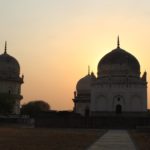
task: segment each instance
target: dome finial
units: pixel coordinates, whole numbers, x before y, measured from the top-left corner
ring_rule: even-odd
[[[90,66],[88,64],[88,75],[90,75]]]
[[[5,43],[4,54],[7,54],[7,41],[5,41]]]
[[[117,43],[117,48],[120,48],[120,41],[119,36],[118,34]]]

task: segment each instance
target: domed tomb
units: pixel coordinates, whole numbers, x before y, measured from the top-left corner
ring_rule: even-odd
[[[7,107],[10,103],[11,105],[11,107],[9,109],[9,113],[18,114],[20,113],[20,100],[24,97],[21,94],[21,85],[23,82],[24,76],[20,77],[20,66],[18,62],[15,58],[8,54],[7,53],[7,44],[5,41],[5,46],[4,53],[0,55],[0,90],[0,98],[1,102],[4,101],[6,102],[7,99]],[[2,110],[0,110],[0,114],[2,111]],[[5,110],[3,111],[4,113],[5,111]]]
[[[73,98],[74,106],[74,112],[78,113],[86,117],[86,114],[90,114],[92,116],[98,116],[104,112],[109,113],[116,113],[116,114],[124,112],[136,113],[137,112],[147,112],[147,76],[146,71],[140,78],[140,65],[137,59],[133,55],[126,51],[120,48],[119,37],[118,38],[117,48],[113,50],[104,56],[100,61],[98,65],[98,77],[93,76],[95,75],[89,74],[78,81],[74,95],[74,100]]]

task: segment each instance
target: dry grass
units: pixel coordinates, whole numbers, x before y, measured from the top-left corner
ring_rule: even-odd
[[[132,137],[139,148],[141,150],[150,150],[150,132],[143,131],[139,131],[133,130],[135,131],[130,131],[130,133],[131,137]]]
[[[104,133],[104,130],[100,130],[76,129],[30,129],[4,128],[0,128],[0,150],[84,150],[89,146],[99,137]]]

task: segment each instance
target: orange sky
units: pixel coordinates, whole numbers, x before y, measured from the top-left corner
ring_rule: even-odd
[[[106,0],[59,0],[12,0],[14,1],[6,0],[0,0],[0,16],[1,20],[0,27],[0,46],[1,52],[3,52],[4,46],[4,41],[8,40],[8,53],[17,58],[21,66],[21,73],[23,73],[25,77],[25,82],[22,88],[22,94],[24,97],[22,104],[32,100],[41,99],[46,101],[51,105],[52,109],[56,109],[60,110],[67,109],[72,109],[73,105],[72,99],[76,84],[79,79],[87,74],[88,66],[89,64],[96,75],[97,71],[97,64],[102,57],[116,47],[116,42],[118,34],[120,35],[120,39],[121,47],[136,56],[141,65],[141,73],[146,70],[148,73],[148,82],[150,78],[150,65],[149,61],[150,53],[150,29],[149,31],[150,23],[150,0],[112,0],[114,1]]]

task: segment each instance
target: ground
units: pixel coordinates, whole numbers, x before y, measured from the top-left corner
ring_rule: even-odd
[[[134,142],[140,150],[150,150],[150,130],[149,129],[144,131],[139,130],[135,130],[129,131],[130,134]]]
[[[34,129],[16,128],[7,128],[1,127],[0,130],[0,149],[3,150],[61,150],[84,150],[96,141],[99,137],[103,135],[105,131],[104,130],[88,129],[44,129],[38,128]]]

